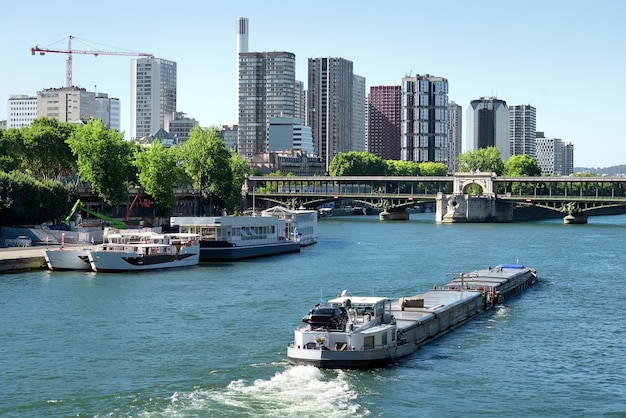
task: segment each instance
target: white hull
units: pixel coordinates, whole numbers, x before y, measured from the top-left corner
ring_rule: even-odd
[[[93,270],[99,272],[136,271],[161,269],[193,266],[199,263],[199,246],[192,246],[190,247],[182,248],[178,254],[172,255],[141,255],[136,252],[114,251],[94,251],[89,253],[89,259]]]
[[[83,270],[90,271],[91,267],[88,256],[89,251],[85,250],[62,249],[48,249],[44,251],[44,255],[47,265],[50,270]]]

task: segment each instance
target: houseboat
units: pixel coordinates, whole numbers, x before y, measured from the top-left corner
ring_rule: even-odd
[[[275,216],[222,216],[220,217],[170,217],[170,226],[179,228],[180,233],[191,233],[200,235],[200,261],[230,261],[289,253],[300,252],[301,243],[291,235],[288,222]]]
[[[299,241],[301,246],[303,247],[317,243],[318,212],[315,210],[299,209],[293,210],[280,206],[276,206],[262,211],[262,216],[273,216],[278,218],[283,221],[288,229],[288,233],[294,240]]]

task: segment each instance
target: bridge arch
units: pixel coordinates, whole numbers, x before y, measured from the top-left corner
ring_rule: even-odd
[[[496,180],[496,173],[469,172],[471,173],[455,173],[454,175],[453,186],[454,194],[467,194],[469,187],[475,184],[480,187],[482,191],[481,196],[490,196],[494,194],[494,183]]]

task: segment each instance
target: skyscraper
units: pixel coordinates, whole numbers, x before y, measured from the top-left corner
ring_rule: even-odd
[[[510,123],[510,149],[511,155],[527,155],[532,158],[536,158],[536,109],[529,105],[517,105],[509,107]]]
[[[465,151],[474,151],[481,148],[494,147],[498,150],[503,161],[507,161],[510,156],[509,123],[509,111],[505,101],[492,97],[488,98],[482,97],[479,99],[471,101],[467,116],[467,130],[466,147]]]
[[[448,107],[448,115],[449,119],[448,132],[448,168],[449,172],[454,172],[458,171],[458,162],[459,156],[462,152],[462,107],[451,100]]]
[[[307,119],[309,125],[311,126],[315,153],[324,160],[327,170],[335,155],[340,152],[347,152],[351,150],[352,144],[353,110],[353,62],[342,58],[309,58],[308,63]]]
[[[360,152],[366,151],[366,117],[366,108],[367,104],[366,93],[366,81],[365,77],[354,74],[353,77],[353,104],[352,127],[352,142],[350,150]]]
[[[405,161],[422,162],[440,162],[447,163],[448,155],[448,83],[447,79],[426,74],[413,77],[403,77],[402,82],[401,146],[401,159]]]
[[[159,58],[140,58],[131,60],[131,129],[130,138],[134,140],[149,136],[162,128],[165,129],[167,122],[173,118],[176,112],[177,90],[177,63]]]
[[[270,118],[279,117],[294,117],[295,105],[295,53],[275,51],[273,52],[248,52],[239,54],[239,87],[238,102],[239,106],[238,139],[238,153],[245,158],[251,159],[255,154],[266,152],[268,123]]]
[[[401,141],[400,136],[402,87],[399,85],[395,86],[370,86],[368,117],[368,151],[373,154],[383,159],[400,160]]]

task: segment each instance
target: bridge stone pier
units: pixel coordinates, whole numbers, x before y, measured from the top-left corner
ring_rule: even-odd
[[[476,222],[509,222],[513,220],[513,204],[496,200],[496,193],[494,186],[496,179],[496,173],[472,172],[468,173],[455,173],[453,183],[453,194],[438,193],[436,200],[436,222],[441,223]],[[477,195],[470,195],[467,190],[474,185],[478,186],[482,192]]]

